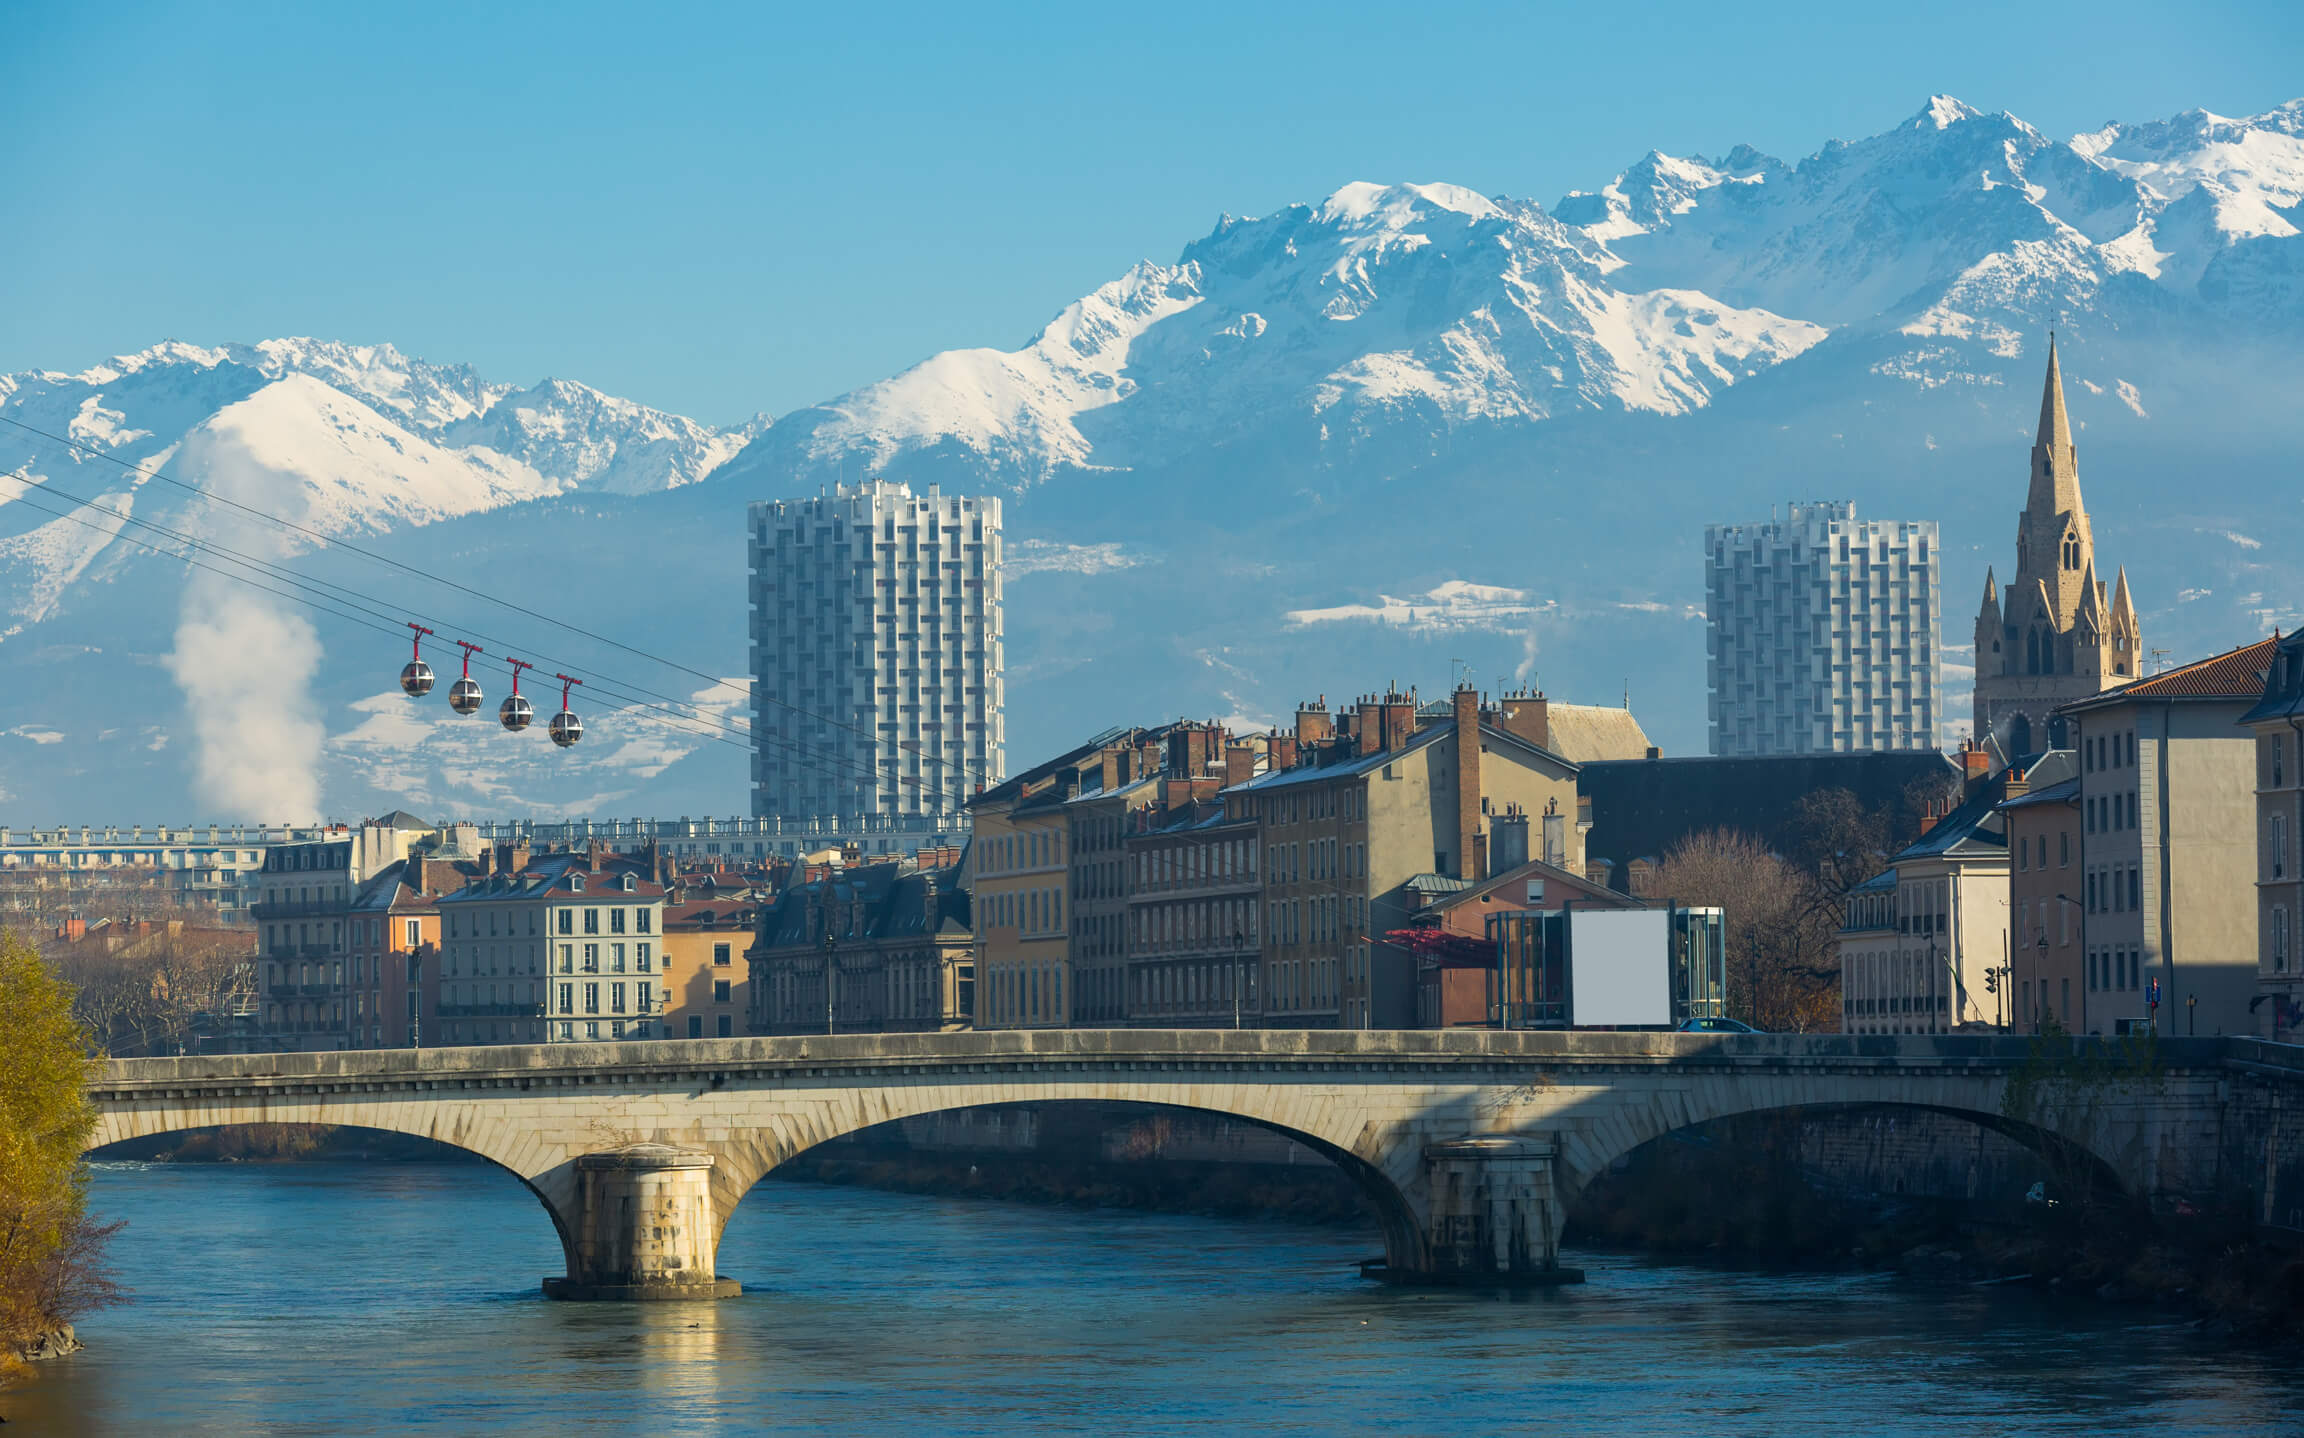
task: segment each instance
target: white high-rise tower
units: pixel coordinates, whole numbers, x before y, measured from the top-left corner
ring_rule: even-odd
[[[1724,756],[1937,748],[1941,715],[1937,525],[1932,522],[1858,521],[1852,502],[1790,504],[1783,522],[1706,528],[1711,752]]]
[[[963,828],[969,795],[1004,778],[1000,500],[914,493],[904,485],[875,480],[811,498],[753,503],[749,512],[754,814],[883,852],[954,835]]]

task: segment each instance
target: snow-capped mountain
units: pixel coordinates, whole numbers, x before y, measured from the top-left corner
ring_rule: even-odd
[[[1549,205],[1440,183],[1356,184],[1252,218],[1225,218],[1169,262],[1148,260],[1069,306],[1016,350],[955,350],[776,422],[719,431],[559,381],[520,390],[379,347],[296,340],[208,349],[170,343],[85,372],[0,377],[0,413],[552,613],[715,674],[744,667],[743,503],[868,473],[1010,494],[1009,734],[1016,762],[1116,722],[1193,713],[1270,723],[1303,697],[1395,677],[1435,689],[1466,667],[1482,686],[1532,682],[1584,703],[1625,693],[1669,752],[1704,747],[1701,532],[1794,498],[1854,498],[1865,515],[1941,524],[1948,713],[1966,718],[1962,640],[1987,563],[2008,563],[2049,329],[2056,329],[2099,548],[2130,571],[2149,645],[2186,658],[2304,618],[2304,489],[2294,482],[2304,411],[2304,101],[2241,120],[2197,112],[2060,139],[1941,96],[1892,129],[1789,162],[1733,146],[1710,158],[1648,154],[1611,179]],[[153,520],[200,529],[212,505],[1,426],[0,523],[0,790],[56,819],[101,799],[123,820],[187,812],[185,626],[208,623],[178,561],[135,548],[114,516],[49,517],[4,476],[50,481]],[[580,765],[398,699],[387,643],[317,618],[311,686],[272,705],[324,724],[322,791],[332,813],[406,796],[443,811],[740,812],[746,783],[741,748],[608,716]],[[513,651],[630,676],[631,658],[396,577],[410,611],[508,631]],[[717,707],[738,696],[672,673],[654,688]],[[296,542],[282,562],[353,573]]]
[[[1829,334],[1900,335],[1913,342],[1876,362],[1918,385],[1971,373],[1969,346],[2013,359],[2023,334],[2095,314],[2118,328],[2140,311],[2198,326],[2237,325],[2254,334],[2304,317],[2295,210],[2304,195],[2304,101],[2240,121],[2201,112],[2054,141],[2021,120],[1939,95],[1898,128],[1788,164],[1740,145],[1716,160],[1649,154],[1599,190],[1570,194],[1550,209],[1445,184],[1355,185],[1259,219],[1225,219],[1170,266],[1148,262],[1068,307],[1019,351],[957,350],[780,423],[739,464],[769,476],[959,462],[992,484],[1027,485],[1066,470],[1140,469],[1280,426],[1308,431],[1326,459],[1373,429],[1535,421],[1580,411],[1683,414],[1711,403],[1733,384],[1808,352]],[[2149,288],[2101,296],[2133,277]]]

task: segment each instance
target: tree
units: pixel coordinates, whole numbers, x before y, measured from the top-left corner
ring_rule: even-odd
[[[22,1374],[22,1353],[46,1335],[93,1309],[118,1300],[121,1292],[102,1262],[105,1244],[119,1225],[99,1226],[87,1217],[83,1149],[97,1116],[84,1091],[91,1069],[86,1030],[72,1014],[73,991],[50,971],[35,948],[12,933],[0,931],[0,1115],[0,1383]]]
[[[1715,829],[1685,838],[1667,854],[1657,874],[1657,892],[1686,907],[1720,907],[1724,912],[1728,1000],[1732,1015],[1765,1030],[1802,1032],[1836,1029],[1840,1020],[1836,939],[1839,923],[1838,896],[1816,874],[1775,853],[1750,834]]]

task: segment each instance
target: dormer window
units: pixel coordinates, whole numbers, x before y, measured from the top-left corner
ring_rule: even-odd
[[[621,888],[623,892],[630,893],[635,891],[636,887],[635,877],[630,872],[621,876]]]
[[[584,877],[580,874],[572,874],[568,877],[571,893],[584,893]]]

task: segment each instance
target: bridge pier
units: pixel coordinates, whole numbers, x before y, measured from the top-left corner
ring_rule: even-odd
[[[1566,1219],[1554,1182],[1555,1144],[1543,1137],[1476,1136],[1426,1145],[1423,1151],[1428,1208],[1422,1268],[1407,1271],[1389,1263],[1382,1276],[1397,1283],[1543,1285],[1584,1281],[1582,1270],[1559,1265],[1557,1239]]]
[[[555,1299],[633,1301],[710,1299],[737,1295],[739,1284],[715,1275],[717,1231],[709,1186],[712,1154],[660,1144],[643,1143],[575,1157],[576,1210],[567,1223],[568,1271],[565,1277],[544,1279],[544,1294]]]

